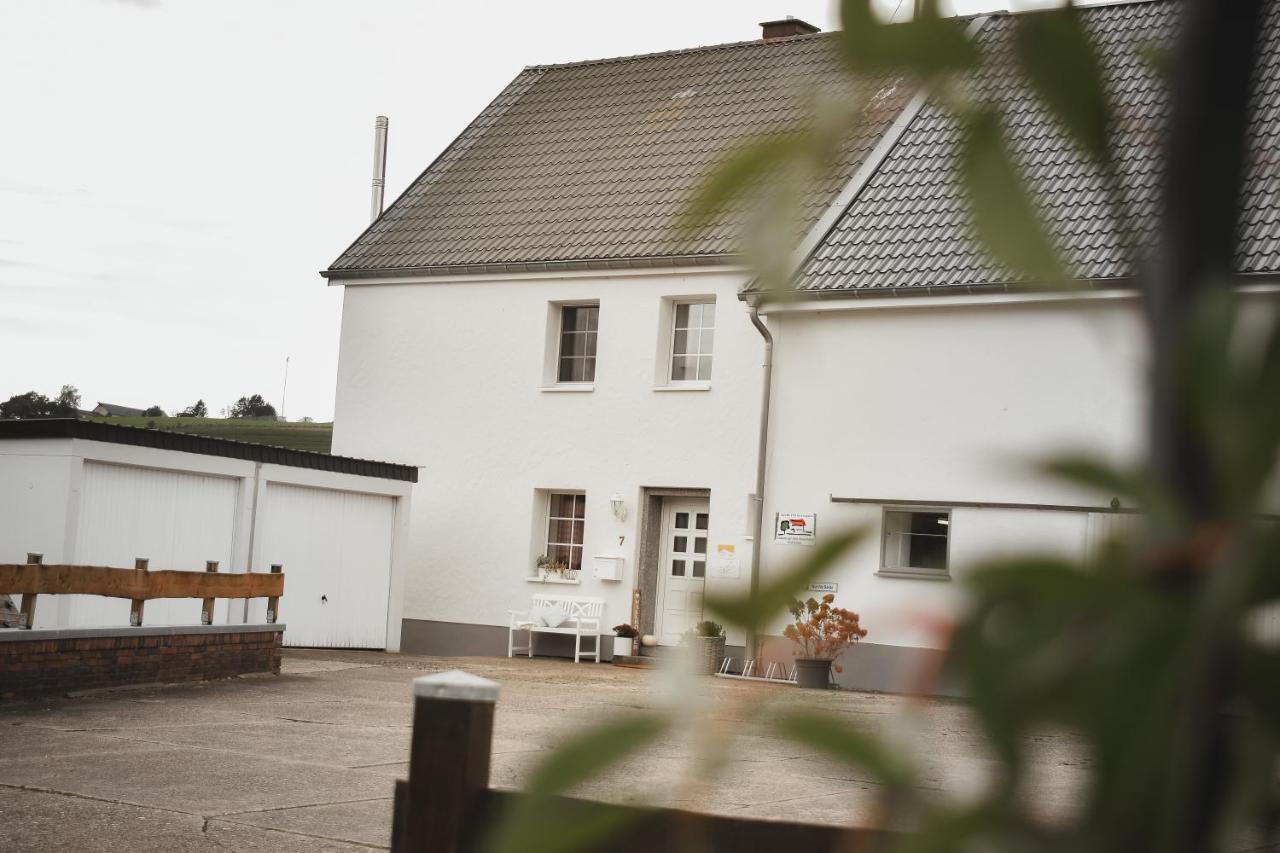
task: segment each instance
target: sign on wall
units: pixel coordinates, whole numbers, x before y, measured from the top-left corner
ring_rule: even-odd
[[[838,583],[830,582],[817,582],[808,584],[808,591],[818,593],[831,593],[833,594],[838,592]]]
[[[775,518],[775,542],[787,544],[813,545],[816,540],[816,514],[798,514],[776,513]]]
[[[741,573],[738,557],[736,553],[736,546],[732,544],[718,544],[716,548],[716,559],[712,568],[713,574],[718,577],[729,578],[739,578]]]

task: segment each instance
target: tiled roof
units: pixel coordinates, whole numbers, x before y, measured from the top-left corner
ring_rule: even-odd
[[[716,162],[741,143],[792,126],[806,116],[816,91],[835,98],[852,89],[830,35],[818,34],[524,70],[374,224],[334,262],[326,274],[341,277],[411,271],[424,274],[500,266],[508,269],[572,263],[650,261],[724,262],[734,257],[749,203],[740,203],[692,236],[678,229],[682,215]],[[838,192],[911,93],[892,81],[876,81],[870,114],[824,181],[805,194],[807,225],[812,224]]]
[[[797,290],[870,292],[931,287],[967,287],[1018,283],[1018,277],[991,261],[971,235],[966,206],[952,170],[953,151],[961,131],[937,104],[927,103],[798,272]],[[1124,265],[1116,227],[1107,212],[1098,172],[1074,148],[1027,87],[1015,79],[1011,37],[1013,20],[1003,15],[990,18],[976,36],[988,58],[976,90],[1003,107],[1009,142],[1040,204],[1041,211],[1073,274],[1082,281],[1124,278],[1135,272]],[[1169,107],[1168,91],[1143,56],[1152,47],[1172,44],[1178,24],[1176,3],[1156,0],[1080,9],[1108,69],[1123,187],[1139,227],[1136,244],[1151,246],[1160,179],[1161,130]],[[1280,272],[1280,44],[1280,2],[1269,4],[1252,106],[1250,149],[1237,268],[1242,273]]]

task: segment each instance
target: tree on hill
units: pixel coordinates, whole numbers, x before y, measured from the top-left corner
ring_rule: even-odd
[[[266,402],[260,394],[255,394],[248,397],[242,397],[231,407],[230,414],[232,418],[276,417],[276,411],[272,405]]]
[[[187,417],[200,418],[204,418],[208,416],[208,409],[203,399],[198,399],[196,402],[187,408],[177,413],[177,417],[182,418]]]
[[[14,395],[0,405],[0,418],[9,419],[42,418],[52,416],[55,403],[46,396],[35,391],[29,391],[22,394]]]
[[[159,405],[153,405],[145,410],[143,414],[148,417],[167,417],[166,413]]]
[[[53,402],[53,414],[60,416],[75,416],[81,406],[81,396],[77,387],[69,384],[61,386],[59,395]]]

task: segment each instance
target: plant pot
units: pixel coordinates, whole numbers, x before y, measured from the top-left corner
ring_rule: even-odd
[[[701,674],[710,675],[718,672],[725,656],[725,644],[726,640],[725,636],[713,637],[700,637],[695,638],[696,648],[699,653],[699,669]]]
[[[828,659],[810,658],[797,658],[795,662],[796,670],[796,680],[799,687],[815,689],[828,689],[830,680],[830,670],[832,661]]]
[[[613,657],[631,656],[634,638],[615,636],[613,642]]]

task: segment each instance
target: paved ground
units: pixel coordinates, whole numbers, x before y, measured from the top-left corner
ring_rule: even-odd
[[[393,779],[406,775],[413,676],[458,667],[500,682],[491,782],[498,787],[519,787],[541,752],[585,724],[624,711],[673,703],[688,722],[682,731],[576,793],[621,802],[640,800],[706,811],[819,822],[866,822],[878,791],[872,782],[771,734],[764,721],[771,703],[805,701],[846,716],[853,725],[885,734],[921,758],[930,795],[963,797],[980,788],[992,767],[961,703],[914,704],[898,696],[800,691],[796,688],[703,678],[681,682],[673,674],[551,660],[447,659],[352,652],[289,651],[281,675],[0,705],[0,850],[347,851],[385,848],[389,841]],[[1050,812],[1070,809],[1081,771],[1067,739],[1048,735],[1041,740],[1040,778],[1032,798]],[[727,743],[732,756],[714,780],[699,781],[692,743]]]

